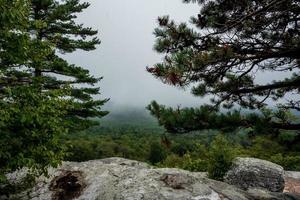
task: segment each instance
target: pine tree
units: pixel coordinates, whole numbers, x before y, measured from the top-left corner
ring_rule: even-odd
[[[55,90],[40,92],[39,83],[33,79],[29,83],[28,73],[21,68],[27,64],[29,59],[36,48],[33,42],[32,44],[29,32],[28,34],[30,2],[27,0],[1,0],[0,3],[0,93],[0,162],[0,195],[12,193],[15,188],[7,182],[5,174],[12,172],[23,167],[27,167],[30,171],[29,175],[38,175],[46,172],[49,166],[56,167],[64,157],[66,145],[62,144],[61,137],[68,130],[64,121],[64,117],[66,113],[66,109],[69,105],[70,101],[64,98],[65,89]],[[47,53],[49,48],[44,48],[37,52],[36,56],[41,57]]]
[[[159,120],[162,125],[167,125],[169,130],[173,132],[182,132],[206,128],[226,126],[226,121],[231,120],[234,115],[237,120],[237,126],[248,127],[257,125],[259,121],[264,122],[265,126],[277,129],[300,130],[300,125],[291,119],[288,111],[300,111],[299,93],[300,89],[300,76],[299,72],[300,62],[300,5],[298,0],[222,0],[218,1],[202,0],[184,0],[185,3],[198,3],[201,9],[199,14],[191,19],[192,26],[185,23],[177,24],[166,16],[158,18],[159,27],[155,29],[156,40],[155,50],[166,55],[163,62],[146,69],[156,77],[166,83],[183,88],[193,86],[192,91],[194,95],[202,97],[208,95],[212,97],[210,105],[204,106],[199,109],[186,109],[180,110],[168,109],[154,102],[148,107]],[[222,107],[228,109],[238,105],[242,108],[263,110],[263,115],[252,114],[248,116],[244,116],[237,111],[224,115],[217,112]],[[275,79],[271,82],[265,83],[259,82],[255,76],[268,73],[268,78],[277,72],[283,73],[283,79]],[[277,105],[277,111],[271,112],[266,110],[269,100],[284,102]],[[221,122],[216,124],[212,123],[212,118]]]
[[[32,75],[34,79],[38,79],[40,82],[41,91],[63,88],[67,86],[71,86],[71,91],[66,97],[73,100],[73,106],[69,109],[66,117],[69,121],[70,128],[75,129],[79,129],[86,128],[97,123],[89,118],[96,117],[102,117],[108,113],[101,110],[101,106],[108,100],[93,100],[93,95],[99,94],[99,88],[92,87],[102,79],[90,75],[88,70],[76,65],[70,64],[58,54],[72,53],[77,50],[82,50],[87,51],[94,50],[96,46],[100,43],[99,39],[96,37],[97,31],[91,28],[87,28],[82,25],[75,23],[76,15],[89,7],[90,3],[82,3],[78,0],[66,0],[62,1],[48,0],[32,0],[30,13],[31,26],[29,30],[36,45],[42,48],[44,44],[52,46],[51,53],[47,54],[43,59],[33,57],[27,67],[32,70]],[[89,85],[85,88],[83,85]]]
[[[106,114],[100,108],[106,100],[94,101],[91,96],[98,93],[100,89],[91,87],[86,88],[76,87],[76,84],[88,84],[94,86],[100,79],[90,75],[88,71],[80,67],[69,64],[63,59],[58,56],[58,52],[63,53],[73,52],[77,49],[93,50],[99,42],[98,38],[87,39],[94,35],[98,32],[74,23],[77,13],[88,7],[87,3],[80,4],[79,1],[59,1],[43,0],[39,1],[23,0],[0,0],[0,133],[0,195],[9,194],[16,188],[8,184],[5,174],[26,166],[30,171],[29,175],[33,177],[46,173],[50,166],[55,167],[60,164],[65,155],[66,146],[61,137],[71,129],[80,129],[93,125],[94,121],[89,121],[88,117],[100,117]],[[62,75],[65,77],[60,79],[58,75]]]
[[[3,98],[3,88],[4,88],[17,82],[17,75],[21,73],[16,68],[24,64],[26,59],[29,52],[29,45],[28,43],[29,35],[25,33],[28,23],[27,19],[28,13],[28,7],[29,3],[25,0],[14,1],[0,0],[0,7],[1,11],[0,22],[0,97]]]

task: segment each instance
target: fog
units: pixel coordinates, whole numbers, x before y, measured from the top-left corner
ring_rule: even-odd
[[[90,70],[91,74],[97,77],[103,76],[104,78],[99,84],[102,93],[100,98],[111,98],[110,102],[105,106],[110,107],[127,106],[136,107],[144,107],[149,104],[151,100],[156,100],[160,103],[172,106],[180,105],[187,106],[200,105],[204,100],[197,98],[190,94],[190,90],[182,90],[162,83],[146,72],[145,68],[161,61],[162,55],[157,54],[153,49],[155,38],[153,34],[154,28],[157,27],[157,16],[168,15],[177,21],[182,22],[188,21],[192,15],[196,14],[199,10],[198,6],[194,4],[184,4],[179,0],[116,0],[112,1],[102,0],[89,0],[91,6],[78,16],[78,21],[86,26],[92,27],[99,30],[98,36],[101,40],[101,45],[98,46],[96,50],[88,52],[80,51],[70,54],[64,56],[70,62],[81,66]]]
[[[208,102],[208,98],[203,99],[194,97],[189,90],[182,90],[169,85],[164,84],[147,73],[145,68],[161,61],[163,56],[156,53],[153,49],[155,38],[153,34],[154,28],[157,27],[157,20],[158,16],[168,15],[177,22],[187,22],[192,15],[196,15],[199,11],[199,6],[195,4],[183,4],[181,0],[116,0],[112,1],[104,0],[89,0],[91,6],[78,16],[78,22],[82,23],[99,31],[98,36],[102,42],[95,51],[86,52],[82,51],[78,51],[64,56],[70,62],[81,66],[90,70],[91,74],[97,77],[104,77],[100,84],[102,95],[95,98],[110,98],[111,100],[106,105],[107,109],[117,109],[121,106],[145,108],[152,100],[157,100],[159,103],[171,106],[196,106]],[[267,82],[272,78],[276,77],[282,79],[282,74],[277,74],[271,76],[264,74],[257,77],[259,82]]]

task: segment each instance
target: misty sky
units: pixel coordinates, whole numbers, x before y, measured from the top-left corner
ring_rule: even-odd
[[[116,108],[120,106],[130,106],[145,107],[153,100],[157,100],[159,103],[171,106],[198,106],[208,101],[208,98],[204,99],[194,97],[189,90],[184,91],[161,82],[153,77],[145,70],[146,66],[153,66],[155,63],[160,62],[163,55],[156,53],[153,49],[155,38],[153,34],[154,28],[157,27],[157,20],[158,16],[168,15],[177,22],[185,22],[189,21],[190,17],[197,14],[200,8],[197,4],[183,4],[181,0],[116,0],[112,1],[108,0],[85,0],[91,3],[91,6],[78,16],[78,21],[86,26],[99,30],[98,36],[102,42],[95,51],[88,52],[80,51],[65,56],[68,61],[81,66],[90,70],[91,74],[97,77],[105,76],[100,85],[102,93],[101,98],[111,98],[110,102],[106,105],[109,109]],[[256,77],[257,83],[269,82],[274,79],[282,79],[292,73],[259,73]]]
[[[152,100],[156,100],[160,103],[172,106],[180,105],[185,106],[198,105],[202,102],[201,99],[193,97],[189,90],[184,91],[162,83],[146,72],[145,67],[150,66],[160,61],[162,56],[156,53],[153,48],[155,37],[153,34],[154,28],[158,26],[156,22],[158,16],[167,15],[179,22],[184,22],[189,20],[191,16],[197,14],[199,7],[194,4],[183,4],[181,0],[116,0],[112,1],[108,0],[89,0],[91,6],[83,13],[79,15],[78,21],[83,24],[100,30],[98,36],[101,40],[101,45],[94,51],[86,52],[80,51],[66,55],[67,60],[90,70],[91,73],[96,76],[105,76],[100,85],[103,97],[111,98],[109,105],[112,106],[126,105],[144,107]]]

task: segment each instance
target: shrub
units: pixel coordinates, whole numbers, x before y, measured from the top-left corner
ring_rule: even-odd
[[[162,162],[158,164],[159,167],[176,168],[183,168],[184,164],[184,162],[183,158],[175,154],[171,154],[167,156],[165,160],[162,161]]]
[[[222,181],[225,174],[229,169],[231,167],[232,161],[235,156],[235,152],[233,147],[231,145],[223,136],[219,135],[214,140],[211,145],[209,150],[208,169],[208,176],[213,179]]]
[[[55,91],[40,93],[39,89],[34,87],[20,86],[9,90],[9,98],[0,100],[0,158],[1,162],[0,167],[0,185],[7,185],[6,174],[25,167],[29,169],[29,179],[34,180],[33,177],[43,174],[47,175],[47,170],[49,166],[56,167],[59,165],[66,154],[66,147],[60,137],[69,132],[63,119],[66,113],[65,109],[69,107],[68,100],[63,99],[60,91]],[[0,193],[11,193],[7,190],[14,190],[14,188],[4,189],[0,186]]]
[[[300,171],[300,156],[284,156],[280,153],[281,154],[277,154],[270,157],[270,161],[271,161],[282,166],[286,170]]]
[[[207,171],[208,167],[208,161],[200,158],[196,159],[192,159],[189,153],[187,154],[185,154],[183,158],[184,162],[183,161],[183,166],[182,168],[186,170],[197,172],[203,172]]]
[[[184,169],[190,171],[199,172],[203,172],[207,171],[207,160],[204,160],[200,158],[196,159],[193,159],[189,153],[188,153],[181,157],[175,154],[168,155],[165,160],[158,164],[159,167],[178,168]]]
[[[165,158],[166,160],[167,155],[166,150],[157,142],[153,142],[150,147],[149,160],[152,164],[155,164],[160,162],[164,160]]]
[[[172,152],[182,157],[183,156],[189,152],[190,152],[194,150],[194,146],[191,142],[183,141],[179,143],[175,143],[171,148],[171,152]]]
[[[248,156],[266,160],[270,160],[270,156],[277,154],[281,152],[284,152],[284,149],[282,145],[281,145],[275,140],[267,136],[259,136],[254,139],[251,147],[244,150],[245,154]]]

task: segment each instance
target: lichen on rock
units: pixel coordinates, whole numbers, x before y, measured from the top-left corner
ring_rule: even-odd
[[[226,183],[213,180],[207,178],[206,173],[191,172],[179,169],[161,168],[155,168],[145,163],[119,158],[111,158],[107,159],[97,160],[79,163],[75,162],[64,162],[58,169],[50,169],[49,173],[50,177],[40,177],[37,182],[35,187],[13,197],[16,199],[25,200],[59,200],[63,199],[70,200],[151,200],[252,200],[256,194],[252,194],[237,187]],[[285,199],[285,194],[281,193],[271,193],[264,191],[264,195],[270,199]]]
[[[271,192],[283,192],[285,184],[284,177],[284,169],[280,166],[271,162],[259,159],[253,158],[236,158],[233,162],[231,169],[227,172],[224,178],[225,182],[238,187],[242,189],[246,190],[250,188],[258,188],[267,190]]]

